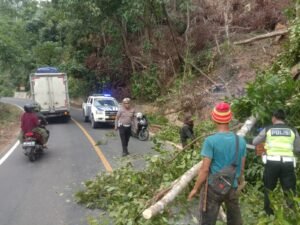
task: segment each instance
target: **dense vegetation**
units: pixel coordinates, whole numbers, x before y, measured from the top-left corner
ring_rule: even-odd
[[[211,68],[205,64],[212,58],[209,51],[199,53],[199,49],[207,49],[214,39],[214,29],[218,30],[225,21],[216,16],[207,21],[213,32],[208,32],[207,24],[199,24],[193,29],[189,15],[195,12],[191,0],[168,1],[156,0],[138,1],[100,0],[96,1],[58,0],[39,4],[35,1],[14,1],[0,1],[0,95],[11,95],[15,87],[28,86],[27,77],[36,67],[49,65],[58,67],[70,74],[70,94],[74,97],[81,97],[90,91],[109,90],[119,97],[130,94],[137,98],[153,100],[161,93],[166,93],[171,86],[180,87],[182,81],[195,78],[195,68],[201,67],[207,73]],[[189,212],[190,208],[195,206],[196,202],[190,203],[186,202],[188,187],[168,209],[150,221],[145,221],[140,214],[151,203],[150,199],[200,160],[198,149],[188,149],[182,153],[166,151],[156,138],[156,155],[147,157],[147,167],[142,171],[136,171],[129,163],[109,174],[102,174],[87,182],[84,190],[76,194],[77,201],[89,207],[105,209],[116,225],[131,224],[149,224],[154,225],[173,224]],[[285,51],[278,58],[271,68],[258,72],[256,80],[248,85],[246,95],[239,99],[231,99],[236,117],[242,120],[252,114],[259,118],[259,127],[269,122],[270,111],[281,106],[288,111],[288,123],[300,128],[300,120],[298,115],[300,104],[299,81],[294,81],[290,74],[290,68],[299,62],[300,50],[300,23],[295,6],[288,11],[290,18],[289,26],[290,32]],[[246,225],[263,224],[297,224],[300,218],[298,207],[295,213],[284,206],[280,189],[274,192],[273,205],[275,212],[275,217],[267,217],[262,210],[262,166],[259,159],[250,151],[247,157],[246,179],[248,183],[242,194],[242,206],[243,216]],[[246,26],[251,30],[274,28],[275,16],[265,10],[265,1],[258,1],[257,8],[252,9],[241,17],[235,16],[231,25]],[[176,127],[167,126],[157,137],[175,141],[179,141],[175,137]],[[205,122],[197,125],[196,132],[197,136],[211,133],[213,128],[211,123]],[[241,8],[240,1],[232,1],[231,11],[238,15]],[[264,17],[255,16],[254,12],[261,12],[261,8],[266,13]],[[227,42],[224,31],[218,40]],[[105,224],[93,219],[89,219],[91,224]],[[300,203],[299,199],[295,198],[296,203]],[[205,13],[212,9],[207,7]],[[220,0],[220,5],[226,2]],[[205,31],[199,34],[198,30]]]
[[[285,22],[280,5],[269,1],[262,1],[252,0],[250,9],[244,7],[249,1],[237,0],[215,2],[204,0],[197,2],[189,0],[148,0],[144,1],[130,0],[126,1],[112,0],[88,0],[84,1],[72,0],[39,1],[27,0],[1,0],[0,5],[0,85],[1,95],[11,95],[15,89],[24,86],[28,89],[28,75],[40,66],[55,66],[68,73],[70,80],[70,97],[82,97],[90,92],[101,91],[109,91],[120,100],[124,95],[144,100],[154,100],[161,94],[166,94],[172,86],[180,88],[181,80],[185,81],[199,75],[199,68],[206,72],[210,71],[212,67],[210,61],[213,57],[210,47],[217,41],[221,43],[237,31],[272,30],[277,22]],[[222,14],[228,14],[233,18],[227,24]],[[289,0],[281,0],[282,5],[288,5]],[[230,34],[223,29],[230,24]]]

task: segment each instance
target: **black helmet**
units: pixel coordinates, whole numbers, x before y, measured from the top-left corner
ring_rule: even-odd
[[[28,103],[24,105],[24,108],[25,112],[33,112],[34,107],[32,106],[34,105]]]

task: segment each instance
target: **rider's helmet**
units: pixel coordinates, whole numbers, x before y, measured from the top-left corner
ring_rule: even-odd
[[[41,107],[39,103],[36,102],[35,101],[32,105],[34,111],[36,112],[40,112],[41,111]]]
[[[139,111],[136,115],[137,118],[141,119],[143,116],[144,115],[140,112]]]
[[[27,112],[33,112],[34,107],[33,106],[32,104],[28,103],[24,105],[24,111]]]

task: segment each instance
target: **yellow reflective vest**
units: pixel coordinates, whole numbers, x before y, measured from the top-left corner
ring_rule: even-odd
[[[266,149],[267,155],[278,156],[293,156],[293,152],[295,137],[295,133],[293,129],[292,129],[288,126],[284,124],[275,124],[267,129],[266,134],[266,143],[265,147]]]

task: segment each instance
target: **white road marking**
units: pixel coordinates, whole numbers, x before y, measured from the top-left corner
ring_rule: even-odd
[[[0,164],[1,166],[4,162],[13,152],[18,146],[20,142],[18,140],[11,149],[0,159]]]

